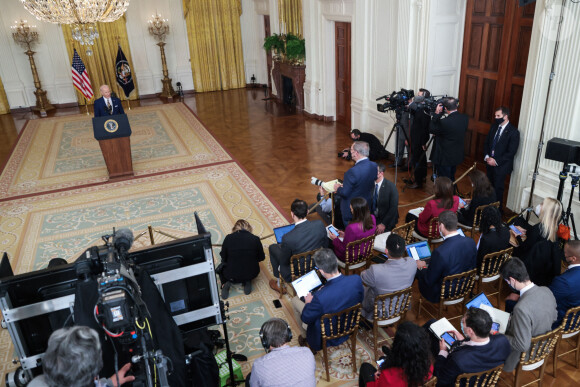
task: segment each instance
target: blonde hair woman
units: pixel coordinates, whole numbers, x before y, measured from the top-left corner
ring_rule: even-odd
[[[232,229],[232,233],[226,236],[223,242],[220,254],[222,260],[223,268],[219,274],[222,285],[222,298],[226,300],[229,296],[229,291],[232,283],[242,283],[244,287],[244,292],[247,296],[252,290],[252,285],[251,281],[258,276],[260,269],[259,262],[263,261],[265,257],[263,246],[259,238],[252,234],[253,229],[249,222],[243,219],[239,219]]]
[[[531,280],[537,285],[544,286],[548,286],[556,275],[560,274],[561,264],[561,260],[564,255],[557,242],[557,233],[559,224],[562,214],[562,206],[560,202],[554,198],[546,197],[536,211],[539,212],[539,223],[533,226],[526,231],[526,238],[514,250],[513,255],[520,258],[525,264]],[[522,239],[518,237],[518,242]]]

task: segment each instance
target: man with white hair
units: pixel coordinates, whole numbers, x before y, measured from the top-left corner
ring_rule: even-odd
[[[355,141],[351,147],[351,152],[352,158],[356,164],[346,172],[343,180],[343,184],[335,184],[334,188],[341,201],[340,206],[344,225],[347,226],[349,221],[353,218],[350,208],[350,202],[352,198],[361,197],[365,199],[368,203],[372,203],[372,197],[375,181],[377,177],[377,164],[369,160],[369,144],[363,141]]]
[[[99,88],[102,97],[95,100],[94,105],[94,116],[97,117],[124,114],[124,110],[120,99],[113,97],[110,87],[107,85],[103,85]]]

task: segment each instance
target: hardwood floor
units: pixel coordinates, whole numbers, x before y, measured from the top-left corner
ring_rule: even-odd
[[[328,123],[306,118],[301,114],[297,114],[289,107],[265,100],[264,89],[240,89],[227,91],[196,94],[186,97],[184,101],[197,115],[215,137],[248,172],[271,199],[278,204],[288,218],[290,205],[296,197],[313,203],[318,189],[310,184],[311,175],[323,180],[339,179],[353,164],[337,157],[337,152],[350,145],[349,127],[336,123]],[[0,164],[3,165],[27,119],[40,119],[32,113],[26,112],[0,116]],[[580,371],[570,364],[574,358],[570,355],[559,362],[559,371],[557,380],[546,374],[544,378],[544,384],[561,387],[578,385]],[[399,170],[396,183],[400,194],[400,205],[415,202],[432,194],[432,184],[429,180],[424,190],[405,190],[402,178],[409,175]],[[413,309],[406,317],[422,325],[428,318],[416,318],[418,291],[415,282]],[[78,108],[50,110],[49,116],[85,113]],[[132,107],[167,103],[158,98],[130,102]],[[401,223],[410,207],[399,207]],[[387,168],[386,178],[394,180],[394,169]],[[468,182],[464,180],[460,185],[461,192],[467,192]],[[467,166],[458,169],[457,177],[466,170]],[[551,373],[553,362],[549,360],[547,370]],[[383,160],[388,165],[393,161]]]

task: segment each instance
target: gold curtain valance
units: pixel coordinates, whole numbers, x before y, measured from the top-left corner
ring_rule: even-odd
[[[128,40],[125,17],[122,17],[114,22],[106,23],[97,23],[97,27],[99,34],[99,38],[95,40],[95,44],[91,48],[93,53],[90,57],[86,53],[86,46],[81,46],[77,41],[72,38],[70,25],[62,25],[62,29],[69,58],[69,63],[72,63],[73,49],[76,49],[86,68],[90,79],[94,95],[94,98],[87,104],[92,104],[96,98],[100,98],[99,87],[104,84],[108,84],[121,100],[126,100],[123,90],[118,85],[116,81],[115,65],[119,45],[120,45],[131,67],[135,89],[130,95],[128,99],[133,100],[138,99],[138,87],[134,71],[133,63]],[[77,99],[80,104],[85,104],[85,97],[75,88]]]
[[[207,91],[222,90],[245,87],[245,77],[240,23],[241,5],[240,0],[183,0],[184,13],[186,20],[192,70],[195,90],[199,92]]]
[[[300,37],[304,36],[303,35],[302,16],[302,0],[278,0],[278,8],[281,32],[284,33],[290,33]]]
[[[3,85],[1,78],[0,79],[0,114],[5,114],[10,113],[10,109],[6,94]]]

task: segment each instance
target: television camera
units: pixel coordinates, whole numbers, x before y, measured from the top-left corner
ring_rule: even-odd
[[[420,97],[422,96],[415,97],[413,102],[409,106],[412,112],[419,110],[424,110],[428,111],[431,116],[433,116],[439,104],[443,104],[444,100],[448,95],[444,95],[440,96]]]
[[[6,376],[7,386],[23,386],[42,371],[41,366],[48,339],[54,330],[72,324],[89,326],[101,332],[104,365],[102,373],[106,375],[114,374],[116,365],[133,361],[132,371],[137,379],[132,386],[163,385],[186,385],[186,380],[194,376],[189,373],[202,370],[198,365],[193,372],[189,364],[201,364],[200,354],[185,355],[191,350],[185,342],[192,336],[205,335],[206,327],[225,323],[223,303],[219,299],[219,291],[214,270],[211,234],[207,233],[158,244],[129,252],[133,239],[131,231],[120,229],[102,237],[104,245],[89,247],[75,262],[22,274],[7,273],[3,265],[9,263],[6,256],[0,266],[0,309],[3,319],[3,326],[9,331],[20,367]],[[168,384],[163,380],[167,372]]]
[[[401,112],[405,110],[410,101],[414,96],[414,90],[404,89],[402,87],[400,91],[393,91],[390,95],[385,95],[376,99],[378,101],[382,99],[386,99],[386,102],[377,104],[377,110],[382,113],[389,111]]]

